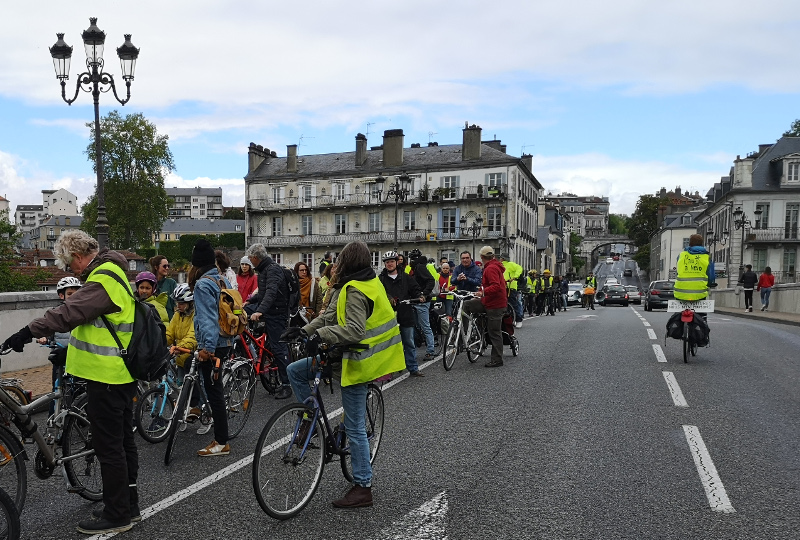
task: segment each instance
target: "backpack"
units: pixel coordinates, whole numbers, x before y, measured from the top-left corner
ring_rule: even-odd
[[[518,290],[520,292],[529,292],[529,289],[527,279],[527,275],[523,272],[524,273],[517,278]]]
[[[120,354],[130,375],[135,379],[151,382],[160,379],[167,369],[169,352],[166,337],[166,329],[155,307],[151,304],[140,301],[133,295],[129,285],[122,280],[116,273],[106,270],[98,270],[97,273],[111,276],[123,287],[134,300],[134,315],[133,330],[130,342],[127,349],[123,347],[121,341],[105,315],[100,316],[120,350]]]
[[[217,284],[220,289],[220,295],[218,313],[218,320],[220,328],[220,334],[227,337],[231,337],[241,335],[247,326],[247,314],[244,310],[241,295],[238,290],[225,287],[225,282],[221,280],[218,281],[209,276],[204,276],[203,279],[208,279]]]
[[[290,316],[293,316],[297,314],[299,310],[300,290],[300,284],[297,275],[290,269],[286,268],[282,268],[287,283],[288,293],[288,307]]]

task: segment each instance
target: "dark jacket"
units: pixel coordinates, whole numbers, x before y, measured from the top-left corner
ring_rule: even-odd
[[[745,271],[739,279],[738,284],[742,286],[746,289],[754,289],[758,281],[758,277],[756,273],[752,271]]]
[[[451,284],[455,284],[458,290],[474,292],[478,290],[481,285],[482,271],[480,267],[475,264],[475,260],[470,265],[466,267],[460,264],[451,272],[453,276]],[[463,272],[467,279],[465,280],[458,280],[458,276]]]
[[[397,302],[422,296],[422,292],[416,280],[404,272],[398,270],[396,279],[391,278],[385,268],[378,277],[386,290],[387,294],[397,313],[398,324],[403,327],[413,327],[415,324],[415,317],[413,305],[398,305]]]
[[[253,312],[259,312],[266,316],[288,316],[288,305],[289,291],[283,268],[267,256],[256,268],[257,273],[258,293],[247,303],[256,306]]]
[[[560,283],[561,283],[561,291],[560,289],[561,294],[568,294],[569,292],[569,283],[567,279],[562,279]]]
[[[427,257],[419,257],[412,262],[412,266],[413,276],[426,298],[429,298],[436,282],[427,267]]]

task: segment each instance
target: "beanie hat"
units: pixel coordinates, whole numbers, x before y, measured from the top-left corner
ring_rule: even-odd
[[[208,240],[201,238],[196,243],[193,249],[191,259],[191,264],[196,267],[200,268],[208,266],[213,266],[216,262],[214,249]]]

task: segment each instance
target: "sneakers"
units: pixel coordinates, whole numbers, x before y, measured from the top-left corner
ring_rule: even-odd
[[[522,323],[523,322],[519,321],[515,323],[515,327],[517,328],[521,328],[522,327]]]
[[[275,392],[275,399],[278,400],[287,399],[293,395],[293,391],[290,385],[283,385]]]
[[[142,519],[140,511],[138,505],[131,507],[131,522],[138,522]],[[104,506],[95,508],[92,512],[92,517],[99,519],[104,519],[103,514]]]
[[[206,434],[210,431],[214,424],[213,419],[211,419],[208,424],[202,425],[196,431],[198,435],[202,435]]]
[[[373,506],[373,502],[371,488],[354,485],[345,495],[345,496],[332,502],[332,505],[337,508],[350,508],[369,507]]]
[[[131,520],[114,522],[108,520],[104,518],[93,520],[94,519],[80,521],[76,529],[80,533],[92,535],[98,534],[117,533],[128,531],[133,527]]]
[[[493,360],[485,364],[485,367],[490,368],[503,366],[503,362],[502,360],[498,361]]]
[[[434,358],[434,355],[431,353],[426,353],[424,357],[424,360],[430,360]]]
[[[230,446],[227,442],[225,445],[218,444],[216,441],[212,441],[208,446],[202,449],[197,452],[198,456],[204,457],[213,456],[222,456],[230,454]]]
[[[412,377],[424,377],[424,374],[420,371],[419,370],[415,371],[409,372],[409,375]]]
[[[766,306],[762,306],[761,310],[762,312],[766,310]]]
[[[748,307],[748,311],[751,312],[753,311],[751,306],[749,309]]]
[[[198,407],[192,407],[189,412],[187,416],[187,421],[192,422],[198,419],[202,413],[201,409]]]
[[[768,308],[766,307],[764,307],[762,311],[768,312]]]

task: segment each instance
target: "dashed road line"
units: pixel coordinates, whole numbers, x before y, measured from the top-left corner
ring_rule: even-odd
[[[653,339],[653,340],[657,339],[657,337],[655,332],[652,328],[648,328],[647,331],[649,339]]]
[[[689,425],[683,425],[686,438],[711,509],[717,512],[730,513],[735,512],[719,475],[697,427]]]
[[[656,344],[651,345],[659,363],[660,362],[666,363],[668,361],[667,360],[663,351],[660,345]]]
[[[648,321],[644,320],[643,321],[642,320],[643,324],[643,325],[647,327],[651,327],[651,325]]]
[[[680,407],[688,407],[688,404],[684,397],[676,378],[672,372],[664,371],[662,373],[669,389],[675,406]]]

